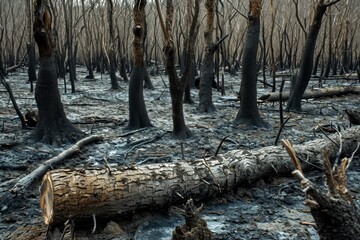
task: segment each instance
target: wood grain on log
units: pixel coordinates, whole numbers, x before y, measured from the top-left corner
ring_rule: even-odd
[[[162,207],[186,200],[190,197],[197,200],[231,189],[237,186],[258,180],[265,177],[286,174],[290,174],[293,168],[292,163],[284,148],[277,146],[269,146],[254,151],[242,150],[236,150],[214,157],[199,160],[168,163],[151,164],[119,169],[59,169],[50,171],[44,176],[41,188],[40,203],[44,220],[46,224],[65,222],[69,217],[73,219],[89,217],[94,215],[98,217],[110,217],[122,213],[130,212],[136,210]],[[320,165],[321,151],[325,149],[329,155],[330,159],[336,157],[338,150],[334,143],[339,143],[339,135],[333,134],[328,138],[315,140],[294,147],[299,159],[305,159],[312,164]],[[360,140],[360,125],[342,132],[342,154],[352,153]],[[303,169],[309,168],[309,164],[303,162]]]

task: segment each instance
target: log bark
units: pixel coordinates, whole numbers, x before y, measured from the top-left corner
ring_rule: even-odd
[[[286,174],[290,174],[292,170],[292,163],[288,157],[286,152],[282,147],[271,146],[252,151],[246,150],[235,150],[218,156],[190,161],[142,165],[138,167],[97,169],[59,169],[48,172],[43,178],[40,196],[40,204],[45,224],[59,224],[71,217],[74,220],[93,216],[109,218],[119,214],[137,210],[162,207],[183,201],[189,198],[200,200],[231,189],[242,184],[247,184],[268,176],[274,176]],[[338,150],[334,143],[339,142],[338,135],[332,135],[327,138],[314,140],[302,145],[293,146],[300,159],[305,159],[312,164],[320,164],[321,151],[326,150],[331,158],[336,158]],[[347,130],[342,133],[342,154],[352,153],[360,139],[360,125]],[[311,164],[303,163],[303,169],[310,168]]]
[[[303,95],[302,99],[306,99],[317,98],[328,97],[340,95],[351,94],[360,94],[360,87],[358,86],[349,86],[345,87],[338,87],[324,88],[309,90],[305,91],[304,95]],[[268,101],[270,102],[275,101],[279,101],[280,99],[280,93],[278,92],[273,92],[271,93],[265,94],[259,97],[259,100]],[[288,92],[283,92],[282,95],[282,100],[288,100],[289,98],[290,93]]]

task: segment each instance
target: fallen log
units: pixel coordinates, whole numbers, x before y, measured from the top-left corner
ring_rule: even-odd
[[[20,179],[11,190],[12,194],[16,194],[23,191],[31,185],[31,183],[37,179],[39,179],[50,169],[56,164],[57,164],[63,160],[76,153],[79,152],[81,147],[92,142],[102,140],[104,136],[98,135],[92,135],[80,140],[69,148],[56,156],[48,160],[43,163],[29,174]]]
[[[292,164],[283,148],[278,146],[269,146],[254,151],[244,150],[234,150],[218,156],[195,160],[143,165],[124,168],[112,168],[108,166],[106,169],[93,168],[89,169],[58,169],[50,171],[43,177],[40,193],[40,206],[45,224],[57,224],[65,222],[70,217],[74,220],[93,216],[109,218],[119,214],[136,210],[163,207],[174,203],[183,202],[190,198],[200,200],[231,189],[242,184],[250,183],[266,177],[287,174],[291,174]],[[319,164],[321,152],[325,148],[331,158],[335,158],[339,154],[336,145],[340,143],[339,135],[333,134],[327,138],[314,140],[294,147],[300,159],[304,159],[309,163],[303,163],[303,169],[309,168],[311,164]],[[342,154],[352,153],[360,139],[360,126],[356,126],[342,132]]]
[[[345,87],[340,87],[322,88],[318,88],[311,90],[306,90],[304,94],[303,99],[319,98],[326,97],[349,94],[360,94],[360,86],[347,86]],[[273,92],[271,93],[265,94],[263,95],[258,98],[259,100],[272,102],[273,101],[279,101],[280,99],[280,93],[278,92]],[[289,98],[290,93],[288,92],[283,92],[282,95],[282,100],[288,100]]]

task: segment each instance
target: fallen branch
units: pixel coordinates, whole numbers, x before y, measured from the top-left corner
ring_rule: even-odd
[[[349,86],[345,87],[340,87],[322,88],[310,90],[305,91],[303,98],[304,99],[306,99],[328,97],[347,94],[360,94],[360,86]],[[280,93],[278,92],[272,92],[274,93],[269,93],[261,96],[257,99],[264,101],[268,101],[271,102],[280,100]],[[289,98],[289,92],[283,92],[282,95],[282,100],[288,100]]]
[[[269,176],[275,176],[291,173],[292,164],[283,148],[278,146],[269,146],[254,151],[244,150],[235,150],[216,156],[190,161],[183,161],[168,163],[150,164],[125,168],[88,168],[83,171],[76,169],[58,169],[50,171],[45,175],[41,186],[40,203],[45,224],[62,223],[70,217],[76,220],[93,217],[91,216],[110,218],[118,214],[142,209],[159,208],[191,198],[198,200],[224,192],[242,184],[247,184]],[[327,149],[330,158],[337,156],[337,149],[332,141],[338,142],[339,135],[334,134],[325,139],[318,139],[294,147],[299,159],[307,159],[307,162],[302,164],[303,169],[310,168],[313,163],[319,163],[322,149]],[[351,154],[356,148],[356,142],[360,142],[360,126],[348,129],[342,133],[342,154]]]
[[[50,169],[55,165],[72,155],[79,152],[80,148],[92,142],[102,140],[104,136],[98,135],[93,135],[82,139],[69,148],[58,155],[48,160],[43,163],[29,174],[20,179],[11,190],[12,194],[16,194],[23,191],[31,185],[35,180],[40,178]]]
[[[27,127],[25,119],[20,110],[17,104],[11,88],[10,84],[6,81],[4,76],[0,73],[0,81],[6,89],[8,93],[14,108],[21,122],[22,126],[23,129]]]

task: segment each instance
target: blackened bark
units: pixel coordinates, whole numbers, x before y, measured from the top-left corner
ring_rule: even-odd
[[[215,0],[206,0],[205,6],[207,11],[206,16],[206,25],[204,34],[205,42],[205,55],[202,64],[201,69],[201,73],[199,95],[199,101],[198,112],[215,112],[215,107],[212,101],[212,83],[214,80],[214,54],[218,46],[214,44],[212,39],[213,27],[215,8]]]
[[[144,44],[143,43],[145,12],[146,0],[135,0],[133,11],[135,27],[133,29],[134,36],[133,45],[133,67],[131,73],[129,84],[129,121],[127,129],[136,129],[146,127],[150,127],[154,125],[152,125],[148,116],[145,104],[143,93],[143,83],[145,79],[145,74],[143,56],[143,48]]]
[[[33,92],[33,83],[36,82],[36,71],[35,54],[35,46],[31,43],[27,45],[28,55],[29,58],[28,63],[28,74],[30,86],[30,91]]]
[[[322,19],[325,13],[327,8],[337,1],[331,3],[325,4],[321,0],[316,7],[314,19],[310,27],[309,33],[308,33],[302,55],[299,73],[295,83],[294,88],[291,92],[289,100],[286,109],[288,111],[301,112],[301,100],[304,93],[306,89],[311,76],[313,65],[313,60],[316,43],[317,38],[321,27]]]
[[[257,64],[256,59],[259,40],[260,30],[260,15],[262,3],[261,0],[250,0],[250,8],[248,18],[248,26],[246,34],[243,57],[242,60],[242,70],[241,77],[242,75],[240,94],[240,109],[234,121],[235,124],[243,123],[247,126],[267,127],[268,125],[261,117],[258,109],[257,102]]]
[[[144,20],[144,25],[143,42],[143,50],[144,56],[143,60],[144,72],[144,88],[154,90],[155,88],[153,85],[148,72],[147,65],[147,47],[146,43],[147,33],[147,26],[146,17],[144,17],[143,22]]]
[[[109,68],[111,83],[111,88],[112,90],[116,90],[120,89],[120,86],[117,79],[116,74],[116,59],[114,46],[115,37],[114,33],[113,20],[113,4],[112,0],[107,0],[107,13],[109,28],[109,35],[110,33],[109,44],[110,48],[108,52],[109,60]]]
[[[175,62],[175,49],[174,44],[170,46],[165,46],[165,50],[164,50],[166,58],[166,68],[170,84],[170,91],[172,103],[172,109],[173,129],[173,133],[174,137],[182,139],[187,138],[192,136],[190,129],[186,125],[183,110],[183,95],[185,84],[184,79],[179,79],[176,71]]]
[[[30,137],[33,141],[39,142],[40,141],[50,144],[55,143],[74,142],[85,134],[74,127],[66,117],[65,114],[58,89],[56,64],[54,55],[52,51],[51,30],[51,23],[52,21],[49,8],[44,0],[36,0],[35,14],[34,31],[35,40],[39,49],[40,59],[40,65],[37,84],[36,83],[35,98],[37,103],[39,120],[37,125]]]
[[[349,204],[343,200],[336,199],[336,201],[322,194],[323,202],[327,204],[320,204],[320,206],[311,208],[311,213],[315,220],[317,226],[317,230],[319,234],[321,239],[329,239],[327,240],[336,239],[340,239],[349,240],[358,239],[360,235],[360,217],[359,210],[353,205]]]
[[[121,56],[120,59],[120,75],[126,83],[127,82],[129,81],[126,70],[126,60],[125,56]]]
[[[137,129],[145,127],[151,127],[152,125],[148,116],[144,100],[143,93],[143,84],[145,76],[144,75],[144,68],[142,67],[134,66],[131,73],[130,77],[129,86],[129,121],[127,129]]]

